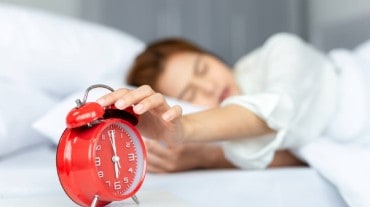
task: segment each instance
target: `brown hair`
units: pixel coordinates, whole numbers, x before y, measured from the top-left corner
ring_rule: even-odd
[[[172,55],[183,52],[209,53],[203,49],[195,44],[187,40],[179,38],[168,38],[164,39],[150,43],[142,53],[138,55],[133,64],[128,75],[127,79],[127,83],[134,86],[149,85],[156,90],[156,83],[159,77],[163,70],[164,65],[167,59]]]

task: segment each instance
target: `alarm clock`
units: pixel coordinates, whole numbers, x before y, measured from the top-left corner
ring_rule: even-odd
[[[146,169],[146,152],[144,143],[142,138],[135,126],[138,122],[138,116],[133,112],[132,107],[124,110],[117,109],[113,105],[105,108],[95,102],[87,102],[88,93],[93,89],[98,88],[104,88],[114,92],[112,88],[106,85],[96,84],[87,88],[83,100],[77,99],[76,102],[77,106],[70,111],[67,115],[66,120],[67,127],[62,134],[57,147],[56,160],[57,171],[60,183],[68,197],[77,204],[83,206],[104,206],[114,201],[118,201],[131,198],[138,204],[138,200],[135,195],[142,185],[144,180]]]

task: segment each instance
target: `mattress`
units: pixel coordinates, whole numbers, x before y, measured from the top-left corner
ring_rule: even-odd
[[[147,174],[145,181],[137,196],[140,201],[140,206],[158,206],[199,207],[210,206],[214,207],[223,206],[257,206],[262,207],[266,206],[287,207],[291,206],[312,207],[342,207],[346,206],[344,202],[334,187],[322,178],[317,172],[310,168],[281,168],[261,171],[223,170],[202,170],[168,174]],[[55,149],[47,145],[42,145],[0,161],[0,206],[77,206],[66,195],[59,183],[55,166]],[[136,206],[132,200],[128,199],[120,202],[114,202],[109,206]]]

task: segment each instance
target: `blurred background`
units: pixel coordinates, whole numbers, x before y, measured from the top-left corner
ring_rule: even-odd
[[[267,37],[278,32],[289,32],[297,34],[317,47],[325,51],[340,47],[350,48],[370,38],[370,0],[364,0],[63,0],[59,1],[43,0],[0,0],[0,2],[5,2],[38,8],[48,11],[110,26],[131,34],[146,42],[159,38],[170,36],[181,36],[191,40],[214,52],[225,59],[229,63],[233,63],[241,56],[263,43]],[[340,30],[341,25],[351,25],[351,21],[357,22],[346,31]],[[352,36],[347,41],[346,36]]]

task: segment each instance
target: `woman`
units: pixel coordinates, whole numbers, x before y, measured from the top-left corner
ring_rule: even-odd
[[[279,34],[268,39],[264,45],[237,61],[234,72],[217,57],[188,42],[176,39],[162,41],[149,45],[145,51],[137,57],[127,83],[138,86],[136,90],[120,89],[97,100],[103,106],[114,104],[121,109],[133,105],[134,112],[140,115],[138,128],[144,136],[161,142],[148,141],[149,161],[148,170],[155,172],[177,171],[198,168],[236,167],[244,169],[263,169],[270,166],[279,166],[302,165],[301,161],[287,150],[309,143],[323,133],[333,116],[336,104],[338,75],[336,68],[328,58],[293,35]],[[184,115],[180,106],[169,106],[162,94],[208,107],[205,111]],[[213,144],[214,141],[226,141],[221,145]]]

